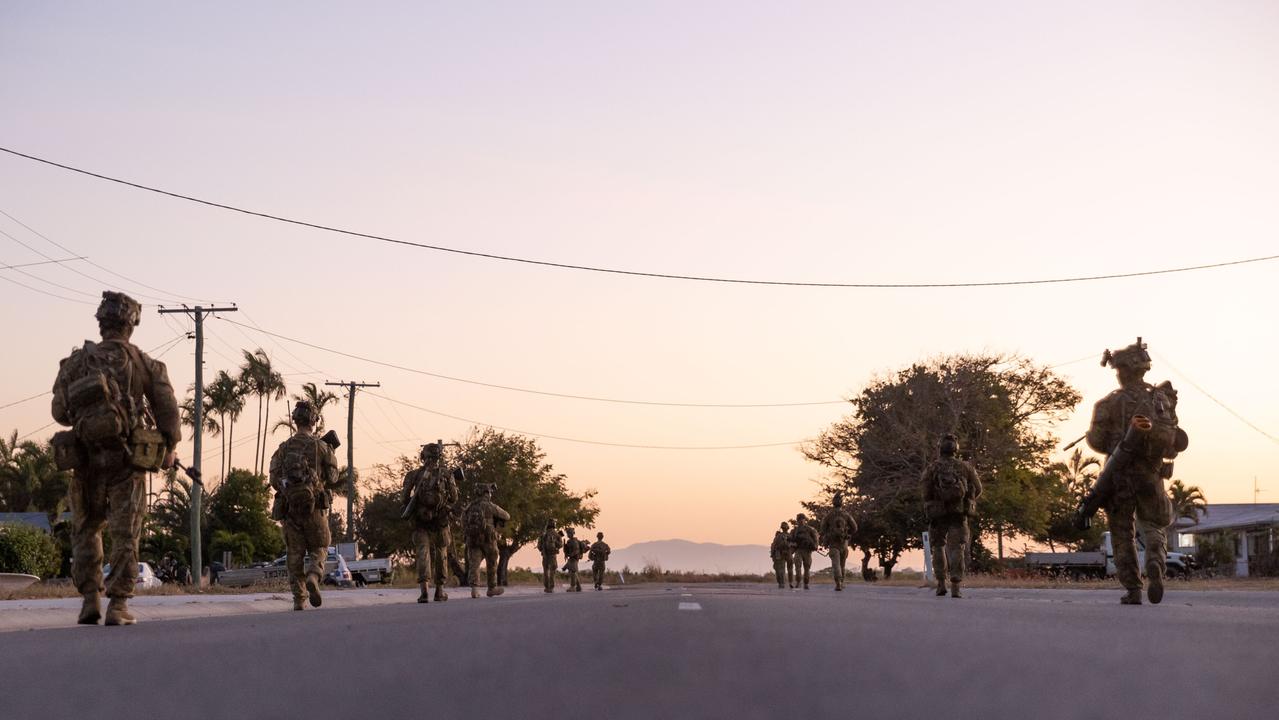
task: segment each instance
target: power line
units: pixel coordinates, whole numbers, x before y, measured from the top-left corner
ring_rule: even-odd
[[[1162,363],[1166,365],[1198,391],[1238,420],[1274,443],[1279,444],[1279,438],[1267,432],[1247,419],[1218,399],[1170,363],[1162,355],[1152,354]]]
[[[227,318],[217,319],[277,338],[322,351],[372,364],[439,379],[490,388],[566,399],[639,405],[673,407],[733,408],[758,408],[791,407],[843,404],[844,400],[780,403],[749,403],[745,404],[665,402],[590,396],[539,390],[498,384],[451,376],[374,359],[314,344],[257,327],[242,324]]]
[[[20,400],[19,400],[8,403],[4,405],[0,406],[0,410],[3,410],[47,395],[51,395],[52,391],[46,391]]]
[[[56,424],[57,424],[55,420],[39,428],[17,438],[18,441],[24,440],[40,432],[49,428]]]
[[[385,400],[431,414],[476,426],[482,426],[536,437],[591,445],[637,449],[689,451],[709,451],[732,450],[792,446],[800,444],[802,440],[786,442],[722,446],[670,446],[620,443],[591,440],[546,434],[511,428],[448,414],[371,392],[366,390],[365,393]]]
[[[0,279],[13,284],[44,295],[58,299],[70,302],[88,305],[96,305],[97,303],[91,301],[72,298],[50,292],[28,285],[5,275],[0,275]]]
[[[86,262],[109,274],[138,286],[146,288],[163,294],[169,297],[196,302],[200,302],[200,299],[175,293],[161,289],[123,275],[112,270],[85,257]],[[4,210],[0,208],[0,215],[3,215],[30,232],[62,250],[74,254],[74,251],[46,236]],[[109,286],[113,284],[77,271],[75,272],[95,281]],[[147,297],[154,300],[164,301],[164,298],[136,293],[141,297]]]
[[[472,257],[553,268],[638,277],[686,281],[767,286],[876,289],[925,289],[997,287],[1056,284],[1140,277],[1220,268],[1279,259],[1279,255],[1264,256],[1209,264],[1124,273],[1056,278],[978,282],[890,283],[809,282],[716,277],[642,271],[549,261],[468,250],[399,239],[335,227],[252,210],[169,191],[67,165],[0,146],[0,151],[19,157],[102,180],[207,206],[288,224],[393,244]]]
[[[58,259],[52,259],[41,261],[7,265],[0,265],[0,270],[15,269],[38,266],[52,264],[60,264],[80,260],[87,260],[86,255],[77,257]]]

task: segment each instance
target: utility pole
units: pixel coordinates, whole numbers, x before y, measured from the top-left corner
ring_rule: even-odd
[[[363,382],[345,381],[334,382],[326,381],[325,386],[340,386],[348,389],[348,430],[347,441],[348,471],[347,475],[348,483],[347,534],[348,543],[355,540],[353,525],[353,508],[355,497],[355,476],[353,442],[354,414],[356,392],[358,388],[380,387],[380,382],[370,383]]]
[[[161,314],[172,314],[181,313],[191,315],[195,323],[195,383],[193,407],[193,454],[189,467],[194,470],[193,476],[199,479],[202,462],[203,394],[203,321],[206,315],[221,312],[234,312],[238,310],[236,306],[224,307],[205,307],[197,305],[193,308],[161,308],[157,311]],[[193,486],[190,501],[191,508],[190,521],[191,529],[190,538],[192,576],[198,590],[202,576],[201,519],[201,503],[203,491],[202,484],[197,481]]]

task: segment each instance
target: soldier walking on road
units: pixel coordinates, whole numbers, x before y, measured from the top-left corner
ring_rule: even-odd
[[[51,442],[57,468],[73,472],[68,495],[72,516],[72,578],[84,601],[77,622],[95,625],[101,617],[100,597],[104,590],[109,598],[105,625],[130,625],[136,622],[126,604],[133,594],[139,568],[139,541],[146,505],[146,472],[173,467],[175,460],[174,449],[180,439],[180,418],[178,404],[164,364],[149,357],[129,341],[135,327],[140,323],[141,305],[123,293],[105,291],[96,313],[101,342],[87,342],[62,361],[53,387],[52,416],[57,423],[74,429],[56,433]],[[102,531],[106,528],[111,538],[111,572],[104,589]]]
[[[284,531],[289,575],[295,611],[302,611],[304,591],[312,607],[321,606],[320,585],[325,574],[325,567],[331,536],[328,522],[329,492],[339,484],[337,462],[332,447],[313,433],[320,417],[314,405],[307,401],[300,401],[294,406],[291,416],[296,428],[295,434],[283,442],[274,453],[269,464],[270,484],[283,497]],[[304,565],[304,556],[310,557]]]
[[[806,516],[801,513],[796,515],[795,524],[790,535],[791,545],[795,547],[794,560],[796,575],[796,585],[800,582],[802,572],[802,585],[805,590],[809,589],[810,571],[812,560],[812,553],[818,549],[819,539],[817,532],[812,526],[808,524]]]
[[[468,577],[472,598],[479,598],[479,563],[484,560],[487,583],[487,597],[502,595],[505,589],[497,586],[497,573],[499,530],[510,518],[510,514],[492,501],[496,486],[490,483],[484,483],[477,488],[478,497],[467,507],[464,516],[464,530],[469,570]]]
[[[845,579],[844,579],[849,543],[857,528],[857,524],[852,517],[843,507],[843,494],[836,492],[832,500],[833,508],[822,518],[819,542],[827,547],[832,566],[832,570],[835,582],[835,591],[843,591]]]
[[[606,570],[606,563],[611,553],[611,549],[608,544],[604,542],[604,536],[603,532],[597,532],[597,541],[590,546],[588,556],[592,563],[592,570],[595,591],[602,591],[604,578]]]
[[[956,435],[948,434],[942,438],[939,448],[940,457],[926,468],[921,479],[925,514],[929,524],[930,545],[937,582],[936,595],[946,596],[946,579],[950,578],[950,594],[952,598],[962,598],[960,588],[965,572],[965,563],[970,541],[969,518],[976,514],[976,502],[983,489],[974,467],[958,458],[959,446]]]
[[[558,554],[564,543],[562,531],[558,530],[554,518],[547,521],[545,530],[538,540],[537,548],[541,554],[544,586],[544,593],[552,593],[554,588],[556,573],[558,566]]]
[[[448,595],[444,589],[447,575],[446,557],[452,543],[450,524],[454,506],[460,497],[456,479],[463,476],[460,469],[449,473],[443,459],[442,443],[428,443],[421,448],[420,457],[423,465],[407,474],[403,480],[402,498],[406,508],[404,514],[413,524],[412,538],[415,551],[416,578],[420,589],[419,603],[430,602],[428,579],[433,579],[435,587],[434,598],[437,602],[447,601]]]
[[[1165,530],[1175,519],[1164,482],[1174,474],[1171,460],[1187,447],[1189,437],[1179,427],[1176,413],[1177,393],[1169,381],[1153,387],[1143,379],[1151,367],[1151,359],[1140,337],[1135,344],[1116,351],[1105,351],[1101,364],[1114,366],[1121,386],[1096,404],[1086,439],[1092,450],[1108,454],[1107,462],[1079,512],[1079,519],[1086,525],[1099,505],[1105,507],[1113,546],[1116,572],[1126,592],[1121,603],[1140,606],[1142,586],[1135,534],[1139,530],[1144,541],[1148,600],[1155,605],[1162,600],[1167,547]]]
[[[579,574],[579,561],[583,555],[587,553],[589,546],[585,541],[580,540],[575,537],[575,529],[571,527],[567,529],[568,538],[563,546],[566,558],[564,569],[569,575],[570,585],[568,591],[573,592],[582,592]]]
[[[787,558],[790,551],[789,538],[789,526],[788,522],[781,522],[780,529],[776,532],[770,547],[770,555],[779,589],[785,589],[788,579],[788,562]]]

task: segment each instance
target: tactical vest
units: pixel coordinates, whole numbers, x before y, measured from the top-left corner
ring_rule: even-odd
[[[943,458],[934,465],[931,481],[933,485],[935,499],[946,506],[962,506],[962,502],[966,497],[968,489],[965,469],[959,461],[953,458]]]
[[[419,469],[416,487],[417,498],[414,510],[417,521],[424,523],[433,523],[447,516],[450,500],[444,486],[445,476],[443,468],[437,468],[434,472],[428,468],[424,467]]]
[[[312,518],[316,510],[324,509],[327,505],[321,478],[322,456],[321,439],[308,435],[293,435],[280,446],[279,470],[284,488],[288,519],[298,523]]]
[[[88,341],[66,359],[60,373],[72,430],[57,433],[52,441],[56,465],[62,470],[86,466],[104,470],[118,469],[129,465],[135,470],[158,471],[165,449],[164,440],[147,412],[144,397],[146,371],[136,350],[125,342],[113,340],[99,343]]]
[[[483,545],[489,545],[497,541],[497,532],[491,513],[486,511],[487,501],[481,500],[472,503],[465,512],[463,520],[464,532],[468,543]]]

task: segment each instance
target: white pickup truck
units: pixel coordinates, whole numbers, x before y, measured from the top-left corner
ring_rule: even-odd
[[[346,556],[355,557],[355,545],[351,543],[328,548],[325,583],[361,587],[369,583],[387,582],[391,580],[393,565],[389,559],[348,560]],[[229,587],[243,587],[270,580],[286,580],[288,576],[285,555],[271,563],[256,567],[228,570],[219,574],[219,583]]]
[[[1101,550],[1089,552],[1029,552],[1024,555],[1027,569],[1055,576],[1065,576],[1075,579],[1090,577],[1101,578],[1114,576],[1116,572],[1110,531],[1102,535]],[[1165,565],[1167,577],[1187,576],[1193,568],[1194,558],[1189,555],[1177,552],[1168,552]],[[1138,567],[1145,568],[1145,548],[1138,535]]]

